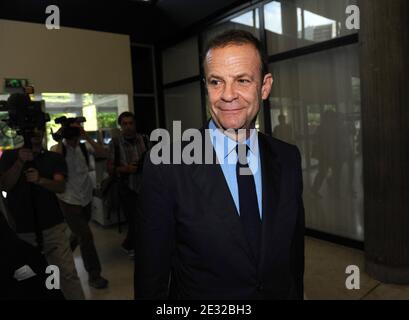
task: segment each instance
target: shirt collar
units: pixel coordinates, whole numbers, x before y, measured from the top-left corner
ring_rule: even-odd
[[[221,130],[217,128],[213,120],[210,120],[209,127],[213,145],[214,145],[216,152],[218,156],[222,156],[224,159],[230,155],[235,150],[238,143],[226,135]],[[251,129],[250,136],[245,142],[249,148],[250,152],[254,154],[254,155],[258,155],[258,135],[256,129]]]
[[[137,136],[135,133],[135,137],[131,139],[129,139],[125,138],[123,134],[121,132],[120,138],[121,142],[125,144],[135,145],[137,142]]]
[[[76,150],[77,148],[78,146],[79,148],[79,142],[77,146],[73,147],[69,144],[68,144],[66,140],[64,138],[63,142],[64,146],[68,149],[72,150]]]

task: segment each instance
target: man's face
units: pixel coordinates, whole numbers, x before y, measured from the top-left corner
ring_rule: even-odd
[[[135,122],[133,118],[134,117],[124,117],[121,121],[120,125],[121,129],[122,132],[125,137],[132,137],[135,135],[136,131]]]
[[[241,45],[231,45],[221,48],[215,48],[210,50],[207,54],[205,62],[205,69],[206,81],[210,106],[210,113],[217,126],[226,129],[247,129],[251,128],[259,111],[261,102],[268,98],[272,84],[272,74],[267,74],[262,80],[261,71],[261,59],[256,49],[251,44],[245,44]]]
[[[34,146],[40,146],[42,143],[44,136],[45,130],[44,126],[43,128],[39,127],[41,128],[35,128],[31,137],[31,144]]]
[[[71,123],[70,122],[69,127],[74,128],[79,128],[79,132],[81,132],[82,126],[83,125],[79,122],[76,121]],[[69,138],[67,138],[65,139],[73,142],[79,142],[80,138],[80,135],[76,136]]]
[[[81,128],[82,126],[80,122],[74,122],[70,124],[70,127],[77,128]]]

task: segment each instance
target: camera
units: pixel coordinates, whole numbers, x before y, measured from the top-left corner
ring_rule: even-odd
[[[52,136],[55,141],[58,142],[65,138],[66,139],[71,139],[79,137],[81,133],[81,131],[80,127],[72,126],[71,125],[75,123],[81,124],[82,123],[86,122],[86,118],[82,117],[68,118],[64,116],[63,116],[56,119],[55,118],[55,123],[57,124],[61,124],[61,129],[56,132],[57,133],[52,133]]]
[[[44,101],[32,101],[27,93],[12,93],[7,101],[0,101],[0,112],[8,112],[8,118],[3,120],[7,125],[7,126],[16,131],[17,135],[20,135],[24,137],[25,145],[29,148],[30,142],[30,138],[33,136],[34,128],[44,128],[46,123],[51,120],[49,114],[44,112]]]

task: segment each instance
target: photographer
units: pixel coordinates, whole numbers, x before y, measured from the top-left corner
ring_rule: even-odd
[[[56,265],[60,271],[60,277],[61,289],[66,299],[85,299],[75,267],[73,256],[65,233],[67,226],[63,221],[63,217],[55,194],[65,190],[65,178],[67,170],[63,157],[57,154],[44,149],[42,144],[45,132],[45,122],[37,124],[25,138],[25,144],[23,148],[5,151],[0,159],[0,182],[1,190],[7,192],[7,204],[16,226],[16,232],[21,239],[42,249],[49,265]],[[16,98],[21,101],[13,101],[10,97],[8,102],[17,104],[23,109],[31,103],[28,96],[23,95]]]
[[[68,225],[72,232],[71,245],[73,251],[78,243],[80,248],[85,268],[89,275],[89,285],[97,289],[102,289],[108,287],[108,281],[101,276],[101,264],[96,250],[92,233],[89,224],[91,217],[93,190],[93,185],[89,174],[89,157],[90,153],[99,158],[106,157],[106,152],[104,148],[92,140],[85,132],[81,124],[86,118],[62,118],[56,119],[56,123],[62,123],[61,129],[53,136],[59,143],[51,148],[51,150],[63,155],[66,161],[68,169],[68,177],[65,192],[58,194],[59,201],[63,214]],[[90,144],[89,149],[84,143],[80,143],[80,139],[84,139]]]

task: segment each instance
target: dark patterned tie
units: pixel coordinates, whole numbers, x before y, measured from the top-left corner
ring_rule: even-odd
[[[255,185],[254,177],[248,165],[247,156],[249,149],[248,145],[238,145],[237,147],[238,161],[236,167],[236,172],[239,195],[240,217],[242,222],[244,233],[258,262],[259,257],[261,233],[261,222],[258,205],[257,195]]]

